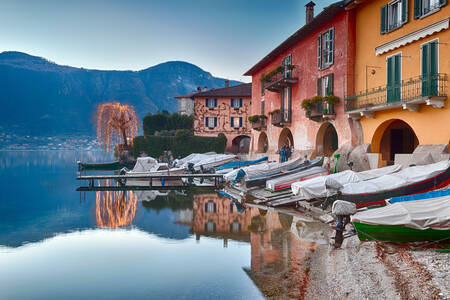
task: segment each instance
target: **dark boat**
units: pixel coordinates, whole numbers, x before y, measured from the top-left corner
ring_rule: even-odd
[[[119,170],[124,167],[125,167],[125,165],[118,161],[113,161],[115,162],[95,163],[86,163],[78,162],[78,167],[79,171],[92,170]]]
[[[409,195],[427,192],[445,187],[450,185],[450,160],[441,162],[425,166],[416,166],[407,168],[395,174],[387,175],[371,180],[354,184],[345,185],[343,189],[337,198],[343,200],[355,203],[357,207],[362,207],[378,205],[385,205],[385,200],[394,197]],[[405,180],[406,184],[395,184],[396,177],[402,178],[407,176],[409,180]],[[387,188],[375,189],[379,186],[384,183]],[[419,176],[414,176],[414,172],[418,172]],[[427,174],[427,168],[429,169]]]
[[[303,171],[310,168],[318,166],[322,166],[323,162],[323,157],[319,157],[310,161],[307,160],[300,164],[296,165],[289,166],[285,169],[278,169],[271,171],[259,176],[255,176],[245,180],[246,186],[247,188],[251,187],[260,186],[265,186],[267,180],[273,179],[278,177],[287,175],[292,174]]]

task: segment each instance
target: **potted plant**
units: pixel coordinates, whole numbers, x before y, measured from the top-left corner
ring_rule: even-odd
[[[339,97],[338,97],[334,95],[329,95],[325,97],[324,98],[324,102],[328,103],[327,104],[325,108],[324,106],[324,115],[331,114],[329,115],[334,114],[334,106],[339,103],[340,100]]]
[[[253,123],[257,123],[260,119],[259,115],[253,115],[248,117],[248,121],[253,124]]]
[[[302,108],[307,111],[311,109],[312,103],[311,99],[310,98],[306,98],[302,100],[301,105]]]

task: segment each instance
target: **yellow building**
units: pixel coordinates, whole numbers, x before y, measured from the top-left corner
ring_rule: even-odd
[[[345,111],[348,117],[360,121],[362,140],[371,146],[372,153],[381,153],[383,163],[394,161],[397,153],[412,153],[418,145],[448,145],[450,137],[450,110],[448,100],[448,81],[450,73],[450,6],[446,0],[357,0],[346,7],[356,11],[356,55],[354,75],[356,95],[347,95]]]

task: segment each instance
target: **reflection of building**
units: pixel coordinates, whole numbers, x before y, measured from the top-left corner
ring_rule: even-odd
[[[196,236],[203,235],[228,239],[228,238],[236,240],[249,241],[249,235],[248,226],[250,225],[251,217],[251,210],[248,209],[241,213],[238,213],[236,207],[230,199],[221,197],[215,193],[210,194],[204,194],[194,195],[193,210],[193,231],[198,235]]]

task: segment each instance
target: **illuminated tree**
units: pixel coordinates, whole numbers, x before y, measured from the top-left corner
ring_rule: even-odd
[[[138,120],[133,106],[129,105],[123,105],[118,102],[111,102],[100,104],[97,109],[96,119],[97,121],[97,137],[100,143],[102,144],[104,151],[109,151],[114,145],[119,144],[121,138],[123,139],[123,143],[126,147],[128,144],[127,137],[132,138],[137,135],[138,124]]]

